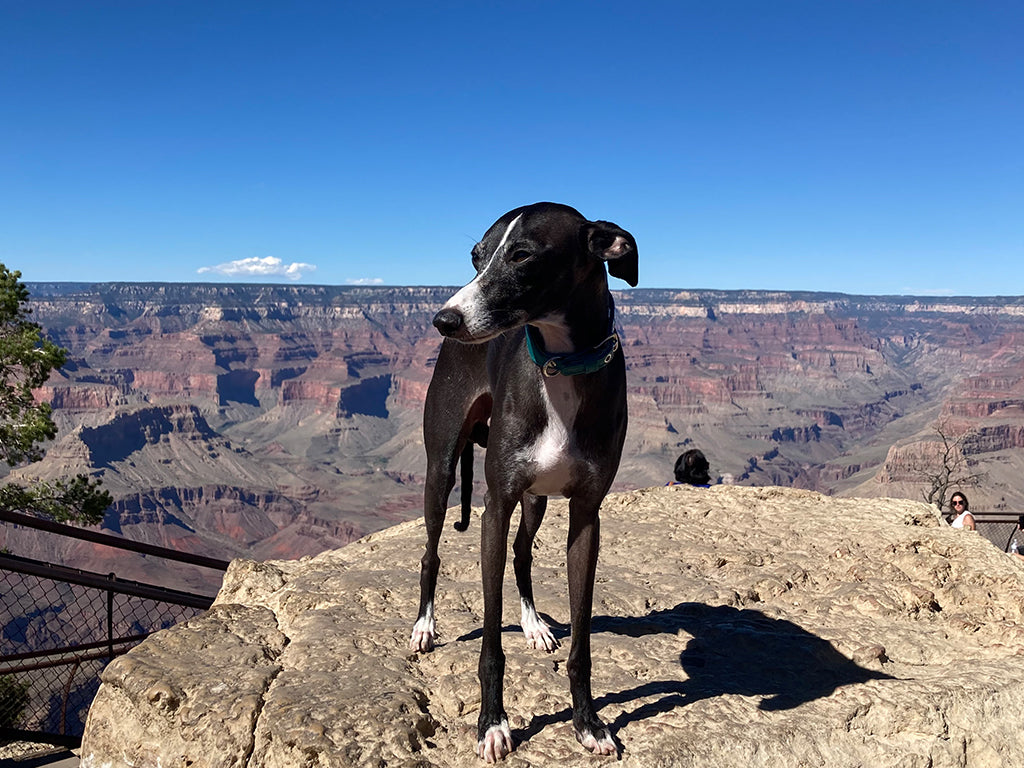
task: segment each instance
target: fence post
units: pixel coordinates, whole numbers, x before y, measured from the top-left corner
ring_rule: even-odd
[[[76,659],[73,664],[64,689],[61,710],[60,735],[67,735],[67,709],[69,702],[74,679],[81,665],[80,660]]]
[[[107,635],[109,660],[114,659],[113,616],[113,609],[114,593],[113,589],[107,589]],[[116,574],[112,572],[107,575],[112,582],[116,579]]]

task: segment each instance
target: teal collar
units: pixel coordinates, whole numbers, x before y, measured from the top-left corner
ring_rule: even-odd
[[[611,362],[620,345],[618,334],[613,330],[610,336],[591,349],[581,352],[562,355],[551,355],[544,349],[542,337],[539,330],[527,324],[525,328],[528,353],[535,364],[540,367],[544,376],[551,377],[558,375],[571,376],[596,372]]]

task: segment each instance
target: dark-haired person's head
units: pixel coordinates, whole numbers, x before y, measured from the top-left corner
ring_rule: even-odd
[[[674,467],[674,475],[677,483],[695,485],[706,485],[710,484],[709,463],[702,451],[698,449],[690,449],[679,456]]]
[[[957,514],[964,512],[969,510],[969,503],[966,496],[961,492],[958,491],[953,493],[950,499],[950,509]]]

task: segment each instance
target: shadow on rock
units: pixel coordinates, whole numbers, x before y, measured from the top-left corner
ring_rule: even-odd
[[[727,694],[762,697],[758,707],[765,711],[787,710],[828,695],[843,686],[893,677],[859,666],[836,650],[832,644],[791,622],[771,618],[756,610],[682,602],[673,608],[638,617],[594,616],[591,634],[606,632],[633,637],[682,631],[692,636],[679,656],[679,662],[689,678],[649,682],[632,689],[607,694],[594,700],[599,709],[611,704],[623,704],[658,697],[632,710],[623,711],[610,725],[614,734],[625,725],[705,699]],[[550,724],[571,719],[570,709],[535,717],[526,729],[516,733],[517,738],[526,740]]]
[[[765,711],[786,710],[831,694],[839,687],[880,679],[893,679],[890,675],[861,667],[836,650],[832,644],[789,621],[771,618],[756,610],[682,602],[674,608],[634,618],[594,617],[592,633],[607,632],[635,637],[651,634],[684,632],[692,636],[678,658],[688,680],[655,681],[630,690],[606,695],[597,701],[599,706],[659,696],[657,700],[620,715],[614,723],[616,727],[704,699],[726,694],[762,697],[759,708]]]

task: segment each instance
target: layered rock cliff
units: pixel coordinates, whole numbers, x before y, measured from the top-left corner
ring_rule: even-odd
[[[624,766],[751,768],[900,766],[908,768],[1010,768],[1024,752],[1024,666],[1024,567],[973,532],[949,529],[923,503],[890,499],[841,499],[793,489],[675,486],[611,495],[602,508],[602,548],[596,588],[593,635],[594,691],[599,713],[612,728]],[[108,666],[87,723],[82,749],[83,768],[143,765],[240,766],[473,766],[479,691],[476,675],[482,608],[479,583],[479,519],[468,533],[445,532],[438,595],[439,646],[428,656],[407,651],[417,600],[418,564],[425,535],[420,521],[405,523],[301,562],[234,561],[213,609],[203,616],[158,634]],[[534,551],[537,604],[563,642],[552,654],[528,649],[517,626],[518,605],[510,572],[505,585],[506,704],[517,745],[508,766],[594,766],[608,762],[583,752],[572,736],[566,674],[568,608],[565,581],[566,502],[553,501]]]
[[[37,394],[53,403],[61,435],[44,462],[19,472],[19,476],[55,476],[72,469],[100,475],[117,500],[104,526],[140,538],[229,555],[298,556],[320,551],[418,514],[424,461],[420,428],[422,403],[440,341],[429,320],[453,289],[183,284],[36,284],[30,284],[35,318],[52,338],[70,350],[70,363]],[[805,293],[635,290],[615,293],[628,367],[630,427],[616,489],[666,482],[677,453],[694,445],[707,453],[713,473],[749,485],[779,484],[836,494],[920,496],[919,484],[899,479],[899,466],[885,462],[891,448],[926,454],[933,421],[949,416],[974,432],[972,460],[991,469],[986,485],[971,496],[976,509],[1024,509],[1019,463],[1024,395],[1024,299],[933,300]],[[144,530],[153,521],[175,521],[167,531]]]

